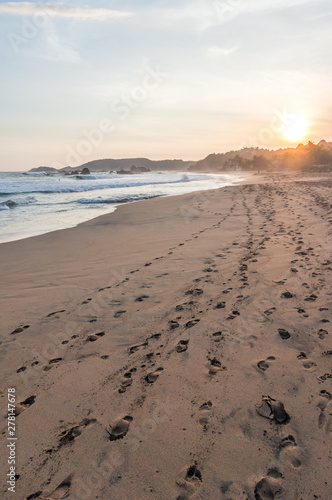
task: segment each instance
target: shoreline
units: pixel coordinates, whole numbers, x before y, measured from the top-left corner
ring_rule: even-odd
[[[98,205],[87,203],[84,208],[79,210],[74,204],[71,210],[67,211],[64,215],[60,212],[50,212],[48,216],[52,218],[53,228],[49,228],[42,213],[37,213],[37,222],[33,223],[32,215],[26,219],[25,223],[27,227],[40,226],[36,231],[27,232],[20,219],[12,221],[12,225],[8,225],[0,229],[3,230],[4,236],[0,243],[2,244],[38,236],[59,230],[72,228],[101,216],[110,214],[117,210],[120,205],[162,197],[179,196],[182,194],[190,194],[190,192],[207,191],[214,188],[211,179],[209,189],[204,188],[197,190],[197,187],[191,187],[192,191],[185,192],[177,194],[175,193],[170,194],[166,191],[162,194],[157,194],[149,193],[141,194],[141,199],[133,199],[124,203],[119,201],[112,203],[101,203]],[[231,174],[227,172],[219,174],[224,181],[225,185],[236,184],[238,178],[246,178],[250,177],[250,173],[244,174],[235,172]],[[21,198],[25,197],[29,198],[28,194],[33,195],[39,193],[23,191],[18,203],[22,205]],[[106,188],[104,193],[112,198],[113,195],[109,192],[112,188]],[[191,175],[188,172],[175,172],[181,176]],[[60,228],[55,217],[59,217],[62,219]],[[93,193],[93,191],[81,191],[87,195]],[[61,195],[61,192],[54,192],[53,195]],[[99,214],[92,213],[98,208]],[[170,185],[178,185],[171,181]],[[193,175],[203,175],[198,172]],[[227,177],[231,177],[231,180],[227,181]],[[13,193],[12,196],[18,195],[18,193]],[[167,174],[174,172],[161,172]],[[129,198],[134,195],[127,194]],[[144,187],[149,187],[149,182]],[[78,194],[74,190],[73,195]],[[42,192],[40,194],[44,196],[46,194]],[[218,174],[211,174],[211,175],[218,176]],[[118,190],[115,184],[114,189]],[[133,187],[129,185],[129,190]],[[10,193],[6,198],[10,198]],[[72,200],[73,205],[76,200]],[[150,187],[154,185],[153,182]]]
[[[0,257],[2,322],[1,326],[2,402],[5,409],[6,387],[16,387],[20,459],[18,466],[17,494],[22,498],[37,494],[42,498],[108,498],[144,500],[254,498],[259,495],[284,500],[291,498],[331,498],[332,488],[329,482],[332,426],[330,324],[332,320],[331,279],[331,176],[309,177],[277,175],[257,177],[233,186],[123,205],[115,211],[70,228],[0,245]],[[2,487],[3,499],[10,498]]]
[[[208,200],[217,192],[231,186],[226,187],[203,191],[198,191],[186,194],[168,196],[139,201],[139,211],[132,202],[118,206],[116,210],[108,214],[104,214],[79,224],[75,226],[0,244],[0,273],[2,279],[4,294],[0,291],[0,305],[2,300],[6,301],[10,287],[13,282],[13,276],[17,276],[18,281],[34,282],[33,273],[29,273],[28,269],[44,269],[41,277],[37,282],[35,293],[28,301],[29,305],[25,305],[24,299],[19,293],[18,301],[22,300],[22,309],[32,308],[39,290],[42,298],[45,288],[53,294],[47,307],[51,307],[51,303],[61,304],[64,297],[64,290],[68,289],[67,278],[70,273],[71,269],[77,267],[77,263],[85,260],[84,252],[88,250],[87,260],[97,263],[94,276],[86,274],[79,280],[79,268],[76,272],[77,278],[73,276],[74,287],[80,290],[75,300],[90,288],[83,285],[87,278],[90,286],[96,282],[103,286],[104,275],[103,266],[99,261],[104,258],[106,265],[110,265],[111,261],[107,257],[109,247],[113,247],[112,235],[105,234],[104,229],[111,228],[115,233],[114,237],[118,237],[121,231],[121,245],[126,248],[126,242],[131,240],[130,229],[128,225],[134,224],[143,228],[150,224],[152,230],[156,230],[157,224],[152,220],[149,211],[150,205],[152,214],[155,208],[162,218],[163,210],[174,211],[183,206],[185,216],[197,219],[196,208],[200,199]],[[99,249],[102,253],[96,260],[95,251],[90,245],[91,240],[96,240],[102,245]],[[141,241],[139,247],[139,253],[146,252],[146,260],[150,258],[145,243]],[[117,254],[117,266],[124,266],[123,259]],[[55,284],[47,286],[51,275],[56,280]],[[61,262],[59,274],[55,261]],[[164,238],[158,247],[163,250]],[[28,271],[26,276],[19,274],[24,271]],[[173,225],[169,218],[168,226]],[[16,292],[12,292],[10,298],[14,296]],[[5,282],[8,275],[9,281]]]

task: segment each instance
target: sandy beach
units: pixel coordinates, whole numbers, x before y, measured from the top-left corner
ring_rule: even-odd
[[[1,305],[1,382],[2,434],[7,434],[7,388],[16,388],[17,461],[15,494],[7,490],[8,449],[6,438],[1,441],[1,498],[53,500],[65,498],[73,500],[247,500],[332,499],[331,466],[332,395],[331,290],[332,256],[332,177],[325,175],[311,177],[272,174],[250,177],[245,183],[220,189],[122,205],[114,212],[69,229],[0,245]]]

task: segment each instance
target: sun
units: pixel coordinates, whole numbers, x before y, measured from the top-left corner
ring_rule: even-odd
[[[288,114],[284,124],[284,126],[282,131],[285,138],[290,141],[293,142],[299,141],[305,137],[307,130],[308,124],[306,120],[303,116],[295,114]]]

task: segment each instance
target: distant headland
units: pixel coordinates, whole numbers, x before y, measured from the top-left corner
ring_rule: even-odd
[[[174,171],[208,172],[217,173],[232,171],[262,171],[297,170],[323,172],[332,171],[332,143],[322,139],[317,145],[310,141],[306,145],[300,144],[295,148],[290,148],[274,150],[270,150],[257,147],[247,147],[237,150],[224,153],[214,153],[199,161],[184,161],[180,159],[166,160],[152,160],[145,158],[113,159],[102,159],[94,160],[76,167],[67,166],[60,169],[44,166],[31,169],[30,172],[39,172],[52,173],[61,172],[67,175],[87,175],[91,172],[116,172],[123,175],[129,175],[161,170]]]

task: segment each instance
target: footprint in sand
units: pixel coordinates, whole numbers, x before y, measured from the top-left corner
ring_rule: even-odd
[[[133,420],[133,417],[129,416],[125,416],[119,420],[112,426],[111,427],[111,431],[106,431],[108,432],[110,441],[113,441],[124,438],[127,434],[129,430],[130,425]]]
[[[59,444],[58,448],[67,444],[74,441],[77,437],[81,435],[84,428],[96,422],[96,419],[90,419],[86,418],[82,420],[82,422],[77,425],[63,431],[62,432],[59,437]]]
[[[290,434],[281,439],[278,450],[281,457],[281,455],[283,455],[290,461],[293,466],[293,467],[298,468],[301,466],[301,461],[299,458],[299,450],[295,439],[293,435]]]
[[[124,314],[126,313],[126,310],[122,310],[115,312],[114,317],[115,318],[119,318]]]
[[[197,461],[193,465],[188,468],[187,467],[181,470],[178,475],[176,482],[176,484],[182,488],[191,495],[198,489],[199,489],[202,483],[202,475],[200,471],[197,466]],[[177,500],[181,499],[187,499],[187,496],[184,494],[177,497]]]
[[[281,483],[280,479],[282,478],[282,474],[276,469],[271,469],[268,473],[266,477],[264,477],[256,484],[254,492],[255,500],[269,500],[274,499],[277,494],[282,491]]]
[[[278,329],[278,332],[282,340],[286,340],[290,338],[291,337],[290,333],[286,330],[282,328]]]
[[[134,368],[124,374],[123,377],[123,381],[122,381],[120,389],[117,391],[120,393],[124,393],[127,389],[129,387],[132,385],[132,376],[137,370],[138,369]]]
[[[285,292],[281,294],[281,298],[286,299],[290,299],[294,297],[295,296],[291,293],[287,291],[288,292]]]
[[[114,300],[116,299],[112,300],[108,303],[112,306],[119,306],[121,305],[121,301],[119,300]]]
[[[213,406],[211,401],[209,401],[205,403],[199,408],[200,412],[199,422],[204,428],[204,430],[206,430],[208,425],[210,413],[211,413],[212,406]]]
[[[17,328],[12,332],[11,331],[11,335],[17,334],[18,333],[22,333],[22,332],[30,327],[30,325],[24,325],[26,326],[21,326]]]
[[[327,390],[322,390],[320,393],[320,400],[317,406],[320,410],[320,414],[318,420],[318,426],[320,429],[324,429],[327,434],[332,431],[332,396]]]
[[[58,358],[51,359],[50,361],[49,361],[47,366],[45,366],[43,370],[46,371],[47,371],[51,370],[52,366],[53,365],[58,363],[62,361],[64,359],[60,357]]]
[[[61,313],[65,312],[65,310],[58,310],[60,311],[56,311],[51,313],[46,316],[48,318]]]
[[[317,366],[317,364],[307,359],[306,360],[302,362],[302,366],[306,369],[307,369],[307,370]]]
[[[277,424],[280,425],[286,424],[290,421],[290,417],[286,411],[283,403],[274,399],[269,396],[263,396],[261,405],[258,407],[256,407],[256,410],[259,415],[267,419],[272,420]]]
[[[195,320],[191,320],[187,322],[185,326],[188,328],[190,328],[196,325],[200,320],[198,319],[193,319]]]
[[[215,309],[222,309],[226,307],[226,303],[224,302],[218,302],[216,306],[215,305]]]
[[[326,373],[317,378],[320,382],[324,382],[329,379],[332,379],[332,374],[330,373]]]
[[[215,358],[211,359],[213,360],[209,360],[209,367],[208,365],[209,371],[209,375],[215,375],[218,371],[222,370],[226,370],[226,367],[223,367],[220,361]]]
[[[275,310],[276,312],[276,308],[275,307],[271,307],[271,308],[265,311],[264,310],[264,314],[268,316],[272,315]]]
[[[93,334],[87,337],[86,342],[94,342],[98,340],[99,338],[104,336],[105,334],[105,332],[98,332],[100,333]]]
[[[269,356],[269,357],[265,359],[267,360],[263,360],[257,363],[258,368],[263,371],[266,371],[270,366],[270,362],[275,360],[276,358],[273,356]]]
[[[47,495],[47,500],[59,500],[68,497],[70,491],[73,475],[74,474],[71,474],[48,496]]]
[[[17,416],[21,413],[26,409],[33,405],[35,402],[36,396],[31,396],[29,397],[23,401],[17,404],[15,410],[15,415]]]
[[[145,378],[145,379],[149,384],[153,384],[157,380],[159,376],[164,370],[164,368],[160,367],[154,371],[148,374]]]
[[[176,352],[181,353],[187,351],[189,342],[189,340],[180,340],[177,345],[176,348]]]
[[[137,302],[143,302],[144,300],[149,298],[149,296],[147,295],[142,295],[138,297],[134,300]]]
[[[169,322],[169,326],[171,330],[175,329],[179,327],[179,323],[175,320],[170,320]]]
[[[320,340],[324,340],[327,335],[328,335],[328,331],[323,329],[320,329],[318,332],[318,336]]]
[[[202,272],[206,273],[210,273],[214,272],[214,271],[212,268],[205,268],[207,269],[203,269]],[[215,271],[215,272],[219,272],[217,271]]]
[[[203,294],[203,290],[198,288],[192,290],[188,290],[185,294],[186,295],[198,296],[202,294]]]
[[[217,343],[222,342],[220,341],[224,339],[224,336],[223,336],[221,331],[219,331],[212,334],[212,335],[214,338],[214,342]]]
[[[132,354],[137,351],[142,347],[144,347],[148,346],[148,342],[143,342],[145,343],[137,344],[135,345],[130,347],[129,349],[129,353]]]
[[[240,312],[236,310],[235,310],[225,319],[230,320],[232,320],[236,318],[238,316],[240,316]]]
[[[150,337],[148,338],[151,339],[153,339],[151,340],[155,339],[157,340],[161,338],[162,334],[160,333],[156,333],[158,334],[154,334]]]
[[[303,300],[305,300],[305,301],[309,302],[313,302],[317,300],[317,296],[313,294],[311,295]]]

